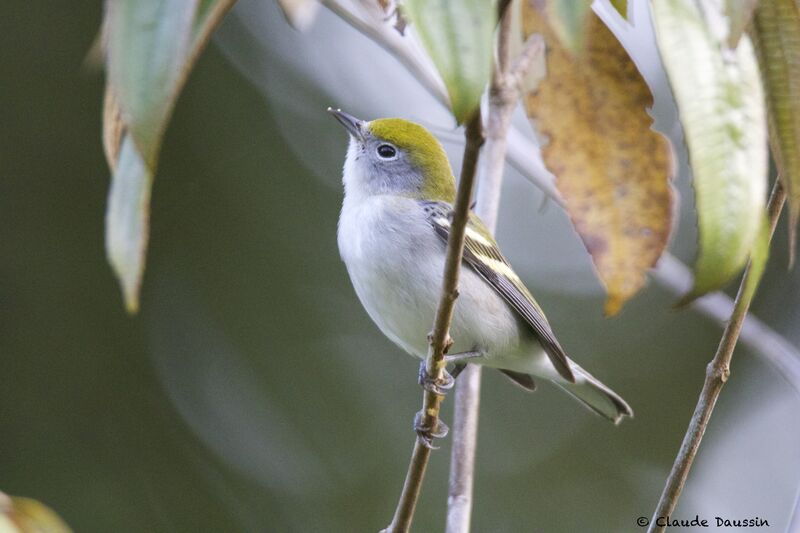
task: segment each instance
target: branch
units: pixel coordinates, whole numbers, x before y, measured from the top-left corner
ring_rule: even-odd
[[[512,65],[509,43],[511,36],[511,10],[506,7],[502,11],[498,33],[497,59],[489,89],[489,102],[484,159],[484,171],[480,179],[476,203],[476,212],[481,218],[490,232],[494,233],[497,220],[506,153],[506,141],[512,116],[520,96],[520,83],[535,56],[543,51],[543,42],[539,36],[532,36],[526,42],[520,55]],[[468,365],[459,377],[455,393],[454,419],[448,497],[446,533],[468,533],[470,529],[475,457],[476,453],[481,379],[481,368],[476,365]]]
[[[795,500],[793,508],[788,527],[786,531],[800,531],[800,491],[798,491]]]
[[[648,533],[664,532],[666,525],[663,520],[674,511],[714,408],[722,388],[729,378],[730,372],[730,362],[754,292],[745,290],[751,275],[751,266],[749,262],[742,278],[729,322],[724,331],[716,353],[707,368],[705,381],[693,415],[686,433],[649,526]],[[777,179],[768,206],[768,215],[770,227],[769,239],[771,240],[786,197],[785,191]],[[658,525],[661,518],[663,525]]]
[[[426,365],[427,374],[440,383],[444,381],[445,365],[444,356],[452,342],[449,331],[458,292],[457,288],[463,253],[466,227],[474,184],[479,151],[483,141],[480,106],[466,124],[466,143],[456,201],[447,246],[441,294],[430,339]],[[384,531],[388,533],[407,532],[410,528],[432,447],[425,436],[417,436],[404,485],[392,522]],[[423,398],[423,407],[420,414],[423,427],[436,429],[440,427],[439,414],[441,403],[445,397],[427,389]]]
[[[411,46],[414,41],[403,36],[392,26],[386,22],[385,14],[375,4],[376,10],[364,13],[372,4],[365,2],[359,3],[360,9],[345,5],[339,0],[320,0],[323,5],[355,29],[370,39],[397,59],[412,75],[440,104],[449,109],[449,98],[445,87],[437,72],[424,52],[418,47]]]

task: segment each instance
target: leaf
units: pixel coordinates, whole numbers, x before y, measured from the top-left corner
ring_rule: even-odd
[[[10,497],[0,492],[0,532],[7,533],[73,533],[68,525],[53,511],[42,503],[32,499],[20,497]]]
[[[126,134],[123,139],[118,161],[113,173],[109,193],[106,216],[106,251],[108,259],[120,281],[127,311],[132,314],[138,312],[139,302],[139,291],[144,270],[149,230],[149,208],[153,176],[152,172],[139,152],[130,134]]]
[[[646,110],[652,103],[651,93],[635,66],[619,42],[594,13],[590,15],[584,50],[580,55],[570,55],[540,12],[529,7],[524,13],[525,34],[541,33],[547,42],[547,75],[535,91],[526,95],[526,108],[537,129],[549,138],[542,151],[545,164],[556,176],[556,184],[572,222],[591,256],[598,273],[608,292],[605,313],[612,315],[645,284],[647,270],[654,265],[666,246],[672,225],[671,156],[666,138],[650,129],[652,121]]]
[[[800,211],[800,128],[800,51],[800,10],[794,0],[762,0],[757,8],[751,33],[757,54],[765,87],[768,114],[770,146],[779,174],[788,196],[790,223],[790,257],[794,259],[795,232]]]
[[[764,272],[769,255],[769,245],[774,227],[771,231],[769,222],[764,215],[762,216],[757,236],[752,249],[749,263],[747,267],[748,272],[742,288],[742,297],[749,301],[751,301],[757,289]]]
[[[232,8],[237,0],[200,0],[193,26],[192,47],[188,63],[183,72],[184,76],[179,87],[179,91],[185,81],[187,75],[199,55],[208,43],[213,32],[219,25],[227,12]]]
[[[705,293],[719,288],[739,272],[746,262],[758,235],[765,199],[767,178],[766,115],[760,77],[750,39],[744,34],[735,50],[728,49],[724,34],[714,34],[694,0],[664,0],[651,3],[658,47],[674,94],[685,136],[693,173],[699,229],[699,249],[693,289],[682,299],[685,303]],[[710,11],[706,15],[721,17],[721,13]]]
[[[278,4],[282,11],[288,23],[294,28],[300,31],[306,30],[314,20],[320,4],[317,0],[278,0]]]
[[[109,0],[106,5],[106,20],[108,35],[108,69],[109,83],[121,109],[123,120],[149,167],[155,168],[159,145],[176,97],[183,69],[191,66],[186,64],[192,40],[193,23],[199,0]]]
[[[579,53],[583,50],[584,38],[588,30],[589,18],[592,14],[590,1],[561,0],[545,0],[544,9],[546,19],[562,45],[574,55]]]
[[[443,79],[449,95],[452,111],[458,123],[465,123],[477,108],[482,94],[490,78],[493,53],[493,33],[497,18],[496,2],[487,0],[409,0],[403,3],[403,12],[413,26]]]
[[[127,310],[133,314],[138,308],[138,296],[144,269],[148,238],[150,194],[162,138],[176,101],[192,67],[226,12],[231,8],[235,0],[107,0],[105,27],[108,42],[107,61],[108,77],[104,104],[103,137],[104,150],[113,174],[106,215],[106,253],[121,284]]]
[[[729,21],[728,46],[734,50],[737,46],[739,41],[753,17],[753,15],[759,0],[725,0],[725,13]]]

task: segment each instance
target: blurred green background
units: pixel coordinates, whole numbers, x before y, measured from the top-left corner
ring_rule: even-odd
[[[422,399],[416,381],[417,363],[383,338],[357,302],[336,249],[335,234],[341,195],[339,180],[346,140],[338,125],[325,116],[323,102],[349,109],[359,102],[335,102],[309,79],[284,80],[309,119],[280,117],[282,112],[212,43],[191,76],[166,137],[153,195],[151,241],[140,316],[127,317],[103,250],[103,221],[108,178],[100,137],[103,74],[81,66],[100,25],[101,2],[3,2],[0,38],[0,489],[6,493],[33,497],[50,505],[77,531],[375,531],[389,523],[414,441],[410,422]],[[651,513],[686,426],[719,335],[719,327],[694,312],[671,310],[675,297],[652,283],[617,319],[602,319],[602,298],[584,256],[576,275],[594,291],[560,290],[534,270],[525,272],[569,354],[627,398],[637,417],[615,428],[549,386],[527,395],[493,373],[485,372],[474,513],[474,531],[636,531],[635,519]],[[681,516],[731,514],[767,517],[777,532],[785,529],[795,497],[800,466],[796,391],[770,367],[741,349],[679,509]],[[563,242],[579,252],[578,240],[555,205],[539,213],[540,193],[516,176],[507,186],[498,235],[515,263],[531,255],[548,264],[547,250]],[[800,338],[796,305],[800,274],[787,272],[783,224],[755,312],[796,343]],[[434,455],[416,521],[417,531],[442,530],[450,440]],[[229,54],[249,47],[236,10],[220,30]],[[545,242],[527,234],[543,224],[548,229]],[[690,214],[684,216],[678,239],[691,232]],[[444,418],[451,422],[452,400],[447,400]]]

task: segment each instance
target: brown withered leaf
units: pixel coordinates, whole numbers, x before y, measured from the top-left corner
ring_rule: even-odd
[[[652,121],[646,110],[652,105],[652,95],[636,67],[616,38],[595,14],[591,13],[582,53],[572,55],[561,45],[541,12],[527,3],[523,7],[523,27],[525,36],[538,32],[544,36],[547,46],[547,75],[536,88],[525,96],[526,109],[537,130],[548,138],[543,150],[544,161],[556,177],[556,185],[564,200],[567,212],[591,256],[599,276],[609,294],[604,308],[607,315],[613,315],[646,283],[646,271],[654,265],[666,247],[672,224],[672,161],[668,140],[650,128]]]

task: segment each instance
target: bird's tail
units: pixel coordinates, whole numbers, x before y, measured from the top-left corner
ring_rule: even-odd
[[[573,363],[571,367],[576,379],[576,383],[571,383],[561,380],[554,382],[593,411],[617,424],[626,416],[633,417],[633,410],[620,396],[590,374],[577,365]]]

